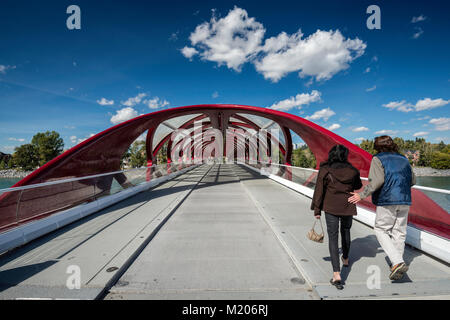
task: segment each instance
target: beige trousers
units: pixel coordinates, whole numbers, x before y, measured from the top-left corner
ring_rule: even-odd
[[[410,207],[409,205],[390,205],[386,206],[377,206],[376,213],[375,226],[374,228],[376,236],[382,248],[383,249],[393,265],[404,262],[403,257],[406,236],[407,220],[408,214]]]

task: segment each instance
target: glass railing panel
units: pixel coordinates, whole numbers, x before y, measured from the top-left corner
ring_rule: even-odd
[[[15,191],[10,191],[0,192],[0,232],[7,228],[14,226],[17,222],[17,213],[18,205],[22,190]]]
[[[22,195],[21,195],[17,213],[18,217],[18,221],[22,221],[42,215],[50,214],[59,211],[87,202],[93,201],[96,181],[96,179],[82,179],[84,180],[64,182],[55,184],[40,186],[33,188],[29,188],[22,190]]]

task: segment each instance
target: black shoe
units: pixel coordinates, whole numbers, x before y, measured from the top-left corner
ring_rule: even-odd
[[[333,278],[332,280],[331,278],[330,283],[334,286],[339,290],[342,290],[344,288],[342,284],[341,280],[333,281]]]

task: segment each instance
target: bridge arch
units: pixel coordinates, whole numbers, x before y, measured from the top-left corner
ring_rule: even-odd
[[[204,129],[211,128],[218,130],[226,137],[226,128],[238,128],[244,130],[257,130],[276,126],[281,129],[280,141],[275,142],[279,144],[286,166],[291,166],[292,144],[291,131],[295,132],[308,146],[316,158],[318,167],[322,161],[326,160],[331,147],[337,144],[344,144],[349,150],[349,161],[360,170],[362,176],[368,176],[372,155],[343,138],[328,130],[303,118],[294,115],[271,109],[251,106],[228,104],[206,104],[171,108],[143,115],[119,124],[99,133],[80,143],[44,165],[17,183],[12,187],[17,187],[63,179],[88,176],[112,172],[120,170],[121,158],[128,148],[140,135],[147,131],[146,143],[148,167],[155,163],[155,155],[164,143],[170,141],[170,134],[177,129],[183,129],[192,130],[195,121],[203,121]],[[413,190],[413,204],[409,221],[419,227],[448,238],[450,233],[448,213],[435,203],[423,193],[417,190]],[[0,228],[3,217],[14,214],[14,207],[8,205],[8,200],[13,196],[5,194],[0,197]],[[247,155],[250,144],[234,145],[235,151],[239,150]],[[78,195],[67,192],[67,202],[72,201]],[[208,142],[202,142],[200,147],[202,151],[208,146]],[[102,186],[101,191],[108,192],[108,186]],[[172,147],[177,147],[171,145],[168,149],[169,160]],[[190,153],[193,157],[193,149],[185,149]],[[374,208],[367,201],[364,205]],[[35,199],[30,195],[30,202]],[[46,205],[41,201],[40,206]],[[223,143],[224,149],[227,143]]]

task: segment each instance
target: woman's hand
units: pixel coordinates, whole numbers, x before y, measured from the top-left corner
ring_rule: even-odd
[[[360,195],[358,194],[359,193],[351,192],[352,195],[349,199],[348,197],[348,202],[353,203],[351,204],[355,204],[358,203],[361,199]]]
[[[315,215],[316,220],[317,219],[320,219],[321,217],[321,215]]]

